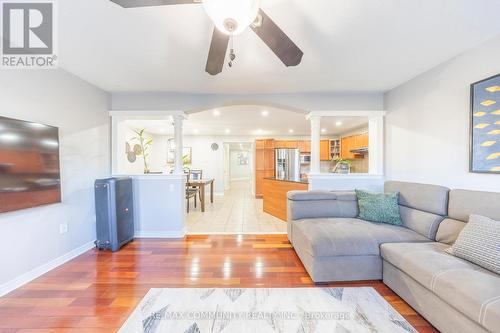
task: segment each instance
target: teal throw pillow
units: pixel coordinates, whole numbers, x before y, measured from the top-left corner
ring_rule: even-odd
[[[360,190],[355,190],[358,200],[359,214],[359,218],[369,221],[381,223],[386,223],[396,225],[402,225],[403,223],[400,215],[398,202],[399,194],[398,192],[388,193],[376,193]]]

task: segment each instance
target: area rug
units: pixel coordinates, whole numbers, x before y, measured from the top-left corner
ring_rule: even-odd
[[[417,332],[414,328],[398,313],[371,287],[350,288],[304,288],[208,289],[181,288],[175,289],[151,289],[124,324],[119,333],[240,333],[244,332],[261,333],[321,333],[374,332],[400,333]]]

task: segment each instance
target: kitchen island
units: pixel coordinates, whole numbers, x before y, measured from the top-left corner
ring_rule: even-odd
[[[295,180],[283,180],[272,177],[265,177],[263,180],[263,211],[284,221],[287,221],[287,192],[294,190],[308,190],[309,185],[307,179]]]

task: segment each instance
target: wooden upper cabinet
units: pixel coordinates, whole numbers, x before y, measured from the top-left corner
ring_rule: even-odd
[[[298,142],[296,141],[286,141],[286,145],[285,146],[286,148],[290,148],[294,149],[298,148]]]
[[[354,149],[354,137],[350,136],[351,137],[345,137],[341,139],[341,158],[344,159],[353,159],[355,155],[351,153],[351,150]]]
[[[329,140],[321,140],[320,143],[320,160],[325,161],[331,160],[330,159],[330,144]]]
[[[286,148],[286,141],[281,140],[277,140],[276,142],[275,140],[275,148]]]
[[[355,136],[355,148],[363,148],[368,147],[369,140],[368,138],[368,134],[363,134]]]
[[[275,140],[273,139],[266,139],[264,143],[264,147],[267,148],[273,148],[274,150],[275,146]]]
[[[274,149],[266,149],[265,152],[264,165],[264,169],[267,171],[272,170],[274,173],[275,161],[275,154]]]
[[[363,156],[354,155],[351,150],[368,147],[369,141],[368,134],[362,134],[341,138],[341,158],[346,159],[362,158]]]
[[[255,143],[255,147],[256,149],[260,149],[265,147],[265,140],[256,140]]]
[[[267,139],[263,140],[256,140],[255,147],[255,166],[256,170],[255,177],[255,197],[262,197],[262,186],[264,177],[274,177],[275,157],[275,150],[276,143],[274,139]]]
[[[310,153],[311,151],[311,145],[310,141],[299,141],[298,143],[298,147],[301,153]]]
[[[255,150],[255,166],[257,171],[264,171],[265,169],[265,149],[260,148]]]

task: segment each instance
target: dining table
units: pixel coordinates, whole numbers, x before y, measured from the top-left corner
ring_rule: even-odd
[[[210,202],[213,203],[214,191],[214,179],[198,179],[196,180],[188,180],[186,184],[187,187],[196,188],[199,190],[200,196],[200,200],[201,212],[205,212],[205,195],[206,187],[210,185]]]

